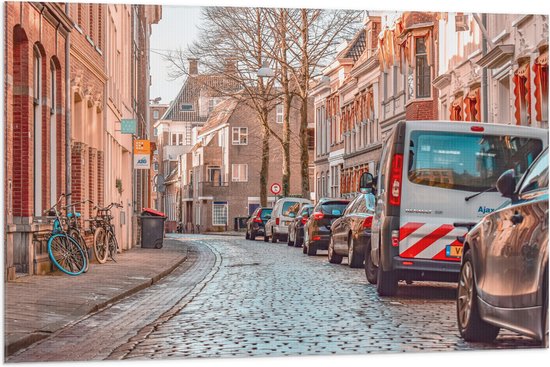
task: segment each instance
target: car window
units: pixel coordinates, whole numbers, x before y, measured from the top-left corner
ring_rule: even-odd
[[[309,215],[309,211],[311,207],[308,205],[309,206],[304,206],[301,210],[299,215],[302,216],[306,215],[307,216]]]
[[[375,209],[376,204],[376,200],[375,196],[371,194],[367,194],[366,196],[365,194],[365,202],[367,211],[374,211]]]
[[[382,157],[379,168],[378,179],[378,192],[380,192],[384,191],[385,185],[385,166],[387,158],[388,149],[386,145],[385,144],[381,157]]]
[[[523,180],[519,191],[520,195],[526,193],[536,191],[543,189],[548,188],[548,151],[545,151],[542,155],[529,170],[526,174],[526,176]]]
[[[338,215],[338,216],[342,215],[346,207],[349,203],[349,201],[328,201],[321,204],[320,205],[320,210],[323,214],[332,215]]]
[[[350,202],[349,203],[345,209],[344,214],[345,215],[347,215],[354,212],[354,207],[358,201],[360,195],[359,195]]]
[[[291,212],[295,212],[294,213],[298,210],[299,203],[294,201],[287,201],[283,203],[281,213],[285,216],[289,216]]]
[[[416,184],[457,190],[472,191],[481,191],[494,187],[496,181],[503,172],[509,169],[515,169],[516,177],[520,177],[542,150],[542,143],[540,139],[480,134],[422,131],[412,131],[411,136],[408,177],[410,181]]]
[[[272,209],[270,208],[266,208],[262,209],[260,216],[262,219],[266,219],[266,217],[271,215],[272,211]]]

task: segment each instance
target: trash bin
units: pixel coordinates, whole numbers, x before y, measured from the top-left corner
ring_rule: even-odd
[[[164,229],[164,223],[167,218],[164,213],[148,208],[144,208],[140,216],[139,217],[141,221],[141,248],[154,248],[159,249],[163,247]]]
[[[239,231],[246,228],[246,224],[248,219],[248,217],[235,217],[234,220],[234,229],[235,231]]]

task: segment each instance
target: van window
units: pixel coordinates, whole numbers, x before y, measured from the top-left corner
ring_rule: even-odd
[[[287,201],[283,203],[281,213],[282,211],[282,215],[287,216],[289,216],[291,212],[297,213],[295,212],[297,211],[299,206],[299,202],[291,201]]]
[[[410,181],[417,184],[466,191],[482,191],[494,186],[498,178],[505,170],[513,168],[516,172],[516,177],[520,177],[525,172],[529,165],[542,150],[542,143],[539,139],[489,135],[467,134],[444,132],[414,131],[411,135],[409,152],[408,177]]]

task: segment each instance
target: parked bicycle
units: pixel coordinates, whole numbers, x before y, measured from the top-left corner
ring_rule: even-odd
[[[82,235],[81,230],[80,220],[81,216],[80,212],[76,212],[76,206],[87,202],[90,200],[85,200],[79,203],[75,203],[65,206],[67,219],[67,232],[69,236],[76,240],[80,245],[84,252],[86,259],[86,267],[83,272],[87,272],[89,268],[90,258],[89,249],[87,243]]]
[[[49,238],[47,247],[49,256],[53,264],[64,273],[70,275],[75,276],[80,274],[86,269],[87,265],[86,255],[77,240],[71,237],[66,230],[67,218],[63,217],[59,211],[58,208],[63,198],[66,198],[72,194],[61,194],[56,203],[49,209],[44,212],[46,215],[55,217],[53,224],[52,232]]]
[[[94,234],[94,252],[99,263],[104,263],[107,259],[107,257],[116,262],[116,258],[118,250],[118,244],[114,230],[114,226],[111,222],[113,218],[111,211],[112,207],[122,208],[122,205],[114,202],[106,207],[93,206],[96,211],[96,217],[90,220],[90,227],[93,228]]]

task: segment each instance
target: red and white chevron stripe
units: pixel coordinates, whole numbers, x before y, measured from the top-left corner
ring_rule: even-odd
[[[451,261],[460,261],[460,258],[446,257],[446,246],[450,244],[454,246],[461,246],[462,244],[457,240],[457,236],[462,236],[466,234],[463,228],[456,228],[450,224],[436,225],[425,223],[413,222],[409,222],[400,227],[400,243],[399,247],[400,251],[400,257],[407,258],[429,259]]]

